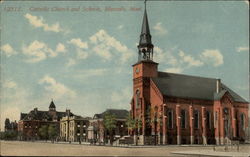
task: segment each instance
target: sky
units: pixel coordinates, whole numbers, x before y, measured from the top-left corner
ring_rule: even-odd
[[[66,1],[44,2],[1,2],[1,95],[1,130],[6,116],[12,121],[20,119],[20,112],[27,113],[36,107],[40,110],[47,111],[52,98],[58,111],[69,109],[75,114],[92,117],[96,113],[100,113],[108,108],[123,109],[130,109],[130,102],[132,95],[132,64],[136,63],[138,51],[137,47],[139,40],[144,9],[144,3],[140,1],[80,1],[70,2]],[[213,78],[219,78],[228,86],[244,98],[249,101],[249,3],[244,1],[147,1],[147,8],[148,17],[154,50],[154,61],[159,62],[159,71],[178,73]]]

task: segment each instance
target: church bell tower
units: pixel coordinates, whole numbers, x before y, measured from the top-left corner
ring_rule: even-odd
[[[157,75],[157,73],[158,63],[154,62],[153,59],[153,51],[154,45],[152,44],[150,31],[147,14],[146,5],[146,0],[145,3],[145,7],[142,25],[141,30],[140,38],[138,48],[138,59],[137,63],[133,65],[134,73],[133,72],[134,79],[140,77],[156,77]]]
[[[141,31],[138,48],[138,61],[133,66],[133,100],[131,104],[131,107],[133,118],[141,121],[142,122],[142,126],[139,132],[138,131],[138,135],[145,136],[150,135],[151,131],[149,126],[146,121],[146,117],[147,111],[150,107],[151,106],[150,101],[150,78],[155,77],[157,77],[158,71],[158,63],[154,62],[153,59],[153,51],[154,45],[152,44],[151,37],[148,20],[146,6],[146,0],[145,3],[145,7]]]
[[[153,60],[153,51],[154,45],[152,44],[150,32],[148,21],[146,7],[146,0],[145,3],[145,7],[143,21],[141,31],[140,39],[138,47],[138,53],[139,53],[138,57],[138,61],[147,60]]]

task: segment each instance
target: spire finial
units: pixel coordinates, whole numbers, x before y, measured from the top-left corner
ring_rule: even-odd
[[[146,11],[146,1],[148,0],[144,0],[145,9]]]

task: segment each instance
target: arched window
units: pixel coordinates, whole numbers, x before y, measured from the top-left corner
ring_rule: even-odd
[[[169,129],[173,129],[173,110],[171,109],[170,108],[167,112],[167,116],[168,120],[167,118],[168,123],[168,127]]]
[[[185,129],[186,127],[186,111],[185,110],[181,110],[181,128]]]
[[[212,112],[208,111],[206,113],[206,124],[207,128],[211,129],[211,113]]]
[[[194,112],[194,128],[197,129],[199,128],[199,112],[200,111],[196,110]]]
[[[218,111],[214,112],[214,128],[216,128],[218,123],[218,112],[216,112]]]
[[[136,90],[136,108],[139,108],[140,106],[140,91],[138,90]]]
[[[241,128],[244,129],[245,127],[245,116],[243,112],[240,117],[241,124],[240,122],[241,125]]]

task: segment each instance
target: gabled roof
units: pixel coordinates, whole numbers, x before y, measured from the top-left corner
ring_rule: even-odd
[[[216,96],[216,85],[217,79],[213,78],[209,78],[194,76],[179,74],[170,73],[162,72],[158,72],[158,77],[152,78],[153,82],[155,83],[157,87],[163,95],[164,96],[176,97],[185,98],[199,99],[206,100],[214,100],[224,95],[227,90],[232,97],[233,97],[234,101],[241,102],[248,102],[245,100],[225,85],[221,83],[221,87],[220,94],[219,92]]]
[[[100,114],[95,114],[93,118],[96,119],[103,119],[106,113],[107,114],[112,114],[118,119],[126,119],[129,113],[127,110],[121,109],[107,109],[107,110]]]
[[[27,116],[27,113],[21,113],[20,118],[21,120],[24,119],[25,116]]]
[[[239,95],[236,93],[231,89],[224,84],[222,84],[222,88],[228,91],[232,97],[233,97],[234,101],[239,102],[243,102],[248,103],[248,101],[247,101]]]
[[[226,93],[227,92],[229,91],[223,89],[223,90],[218,93],[214,93],[214,100],[220,100]]]
[[[103,114],[95,114],[93,118],[94,119],[99,119],[103,118],[102,115]]]
[[[50,104],[49,108],[56,108],[55,103],[54,105],[53,99]]]
[[[49,111],[45,111],[33,110],[28,113],[27,114],[21,113],[21,119],[19,120],[44,120],[46,119],[48,121],[52,121],[53,119],[57,119],[58,121],[63,117],[67,115],[67,112],[58,112],[57,110],[55,115],[50,114],[50,112]],[[71,114],[68,116],[73,116],[74,114],[70,112],[69,114]]]

